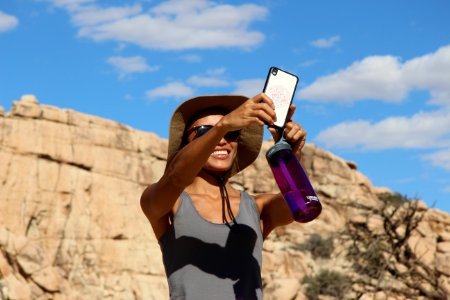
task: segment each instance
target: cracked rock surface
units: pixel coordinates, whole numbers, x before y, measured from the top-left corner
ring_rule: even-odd
[[[0,299],[55,299],[59,300],[88,299],[168,299],[168,289],[159,247],[148,222],[140,210],[139,198],[146,185],[159,179],[164,169],[168,141],[148,132],[139,131],[114,121],[42,104],[33,95],[26,95],[14,103],[9,112],[0,107]],[[344,256],[336,252],[331,261],[317,260],[297,247],[315,232],[329,237],[344,227],[347,221],[366,223],[376,229],[380,226],[375,219],[364,219],[358,212],[348,207],[348,203],[363,202],[365,206],[372,207],[379,205],[377,194],[389,190],[373,186],[368,178],[359,172],[355,163],[346,161],[311,144],[307,144],[303,151],[302,162],[323,204],[323,211],[319,219],[307,224],[292,224],[274,231],[265,242],[263,257],[263,281],[266,299],[305,299],[302,278],[324,267],[345,270],[350,267]],[[450,216],[443,212],[427,208],[422,204],[427,215],[419,227],[420,233],[411,242],[418,244],[415,248],[426,263],[436,267],[442,275],[442,284],[450,289]],[[276,192],[277,188],[263,155],[272,143],[265,141],[262,153],[256,162],[233,179],[233,184],[252,193]]]

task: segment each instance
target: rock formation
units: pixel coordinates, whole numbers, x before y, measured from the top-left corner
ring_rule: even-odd
[[[35,96],[27,95],[14,103],[9,113],[0,107],[0,299],[168,299],[168,291],[159,246],[145,217],[139,208],[139,198],[146,185],[160,178],[165,166],[167,141],[151,133],[139,131],[119,123],[101,118],[37,103]],[[346,275],[345,298],[373,299],[396,299],[440,297],[450,299],[450,215],[438,210],[427,208],[423,202],[414,202],[413,212],[420,217],[408,227],[408,219],[389,225],[396,218],[394,214],[408,211],[408,204],[402,204],[396,208],[384,207],[379,195],[390,191],[372,186],[371,181],[358,171],[355,163],[347,161],[307,143],[303,151],[302,162],[323,204],[323,211],[319,219],[307,224],[292,224],[276,230],[265,240],[263,258],[263,279],[265,299],[311,299],[311,279],[325,270]],[[379,243],[388,245],[391,239],[381,239],[387,234],[398,235],[394,250],[405,249],[397,258],[380,257],[394,263],[394,269],[386,267],[386,280],[373,282],[373,278],[355,270],[356,261],[349,258],[349,250],[356,245],[358,228],[369,237],[379,238]],[[261,156],[255,163],[233,179],[233,184],[252,193],[273,192],[277,189],[263,155],[271,143],[265,141]],[[317,257],[304,245],[311,242],[311,237],[331,241],[331,258]],[[321,299],[339,296],[320,290]],[[402,279],[404,274],[414,279],[414,284]],[[428,274],[429,281],[420,278],[420,273]],[[404,242],[399,236],[409,235]],[[410,264],[410,258],[414,258],[416,265]],[[419,277],[411,277],[417,272]]]

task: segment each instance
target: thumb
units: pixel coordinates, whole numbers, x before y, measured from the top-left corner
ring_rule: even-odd
[[[277,129],[273,127],[268,127],[269,132],[271,133],[273,138],[275,142],[279,140],[280,138],[280,137],[279,133]]]
[[[288,121],[291,120],[294,113],[296,109],[296,108],[295,104],[292,104],[289,108],[287,118],[286,120]]]

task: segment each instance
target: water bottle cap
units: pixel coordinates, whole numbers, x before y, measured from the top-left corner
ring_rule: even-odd
[[[266,157],[269,159],[276,153],[283,150],[288,150],[292,151],[292,148],[288,142],[283,138],[282,138],[271,147],[268,150],[266,154]]]

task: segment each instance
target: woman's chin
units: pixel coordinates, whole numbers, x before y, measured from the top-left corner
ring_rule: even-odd
[[[204,168],[207,170],[218,175],[222,175],[227,173],[231,168],[232,165],[230,164],[209,164]]]

